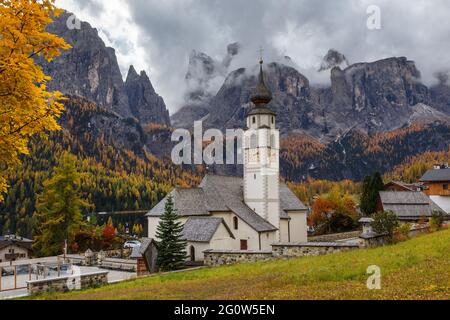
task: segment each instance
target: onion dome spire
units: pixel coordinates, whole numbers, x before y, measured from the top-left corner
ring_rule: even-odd
[[[264,80],[263,67],[263,59],[261,58],[259,64],[260,62],[260,70],[258,82],[254,91],[252,95],[251,96],[251,100],[255,105],[257,107],[263,106],[269,103],[272,99],[272,94],[265,84]]]

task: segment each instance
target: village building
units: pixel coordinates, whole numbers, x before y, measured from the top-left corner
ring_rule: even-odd
[[[255,90],[251,97],[254,106],[246,116],[247,128],[243,137],[244,177],[223,176],[207,174],[198,188],[175,188],[171,193],[175,207],[184,225],[183,234],[188,243],[187,252],[191,261],[203,261],[203,251],[210,249],[221,250],[271,250],[271,244],[282,242],[307,242],[307,208],[284,183],[280,182],[279,171],[279,132],[276,128],[276,114],[267,107],[273,96],[265,85],[261,59],[258,82]],[[155,238],[157,229],[167,198],[167,196],[147,214],[148,222],[148,237]]]
[[[384,191],[422,191],[424,187],[423,184],[419,183],[406,183],[398,181],[392,181],[390,182],[385,184],[383,188]]]
[[[401,222],[418,222],[422,220],[428,220],[432,215],[433,211],[444,211],[423,192],[411,191],[380,191],[377,203],[377,212],[390,211],[396,214]]]
[[[0,236],[0,262],[8,262],[27,259],[31,258],[32,252],[32,240],[17,236],[13,235],[7,235],[3,236]]]
[[[426,188],[424,191],[430,198],[434,202],[440,207],[447,213],[450,214],[450,168],[446,165],[442,165],[440,166],[436,166],[432,169],[426,172],[420,180],[424,184]]]

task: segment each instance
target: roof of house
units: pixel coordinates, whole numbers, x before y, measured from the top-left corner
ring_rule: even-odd
[[[434,210],[443,211],[440,207],[431,200],[428,196],[421,192],[397,191],[380,191],[380,198],[383,205],[383,209],[386,211],[392,211],[400,218],[411,218],[430,217]]]
[[[450,168],[446,168],[442,169],[435,169],[429,170],[424,174],[420,180],[420,181],[425,182],[433,182],[450,181]]]
[[[190,217],[184,225],[183,234],[183,238],[188,241],[195,242],[210,242],[221,224],[226,228],[230,236],[230,237],[234,238],[234,236],[222,218],[208,217]]]
[[[6,235],[4,236],[0,236],[0,249],[2,249],[11,245],[16,245],[24,248],[28,250],[32,250],[32,240],[26,238],[20,237],[13,235]]]
[[[388,190],[388,188],[394,185],[395,185],[401,188],[405,191],[416,191],[420,190],[421,187],[424,187],[420,184],[408,183],[406,183],[399,181],[392,181],[384,185],[385,190]]]
[[[261,232],[265,232],[277,230],[277,228],[264,219],[245,204],[243,197],[243,179],[238,177],[211,175],[206,175],[199,188],[187,189],[176,188],[171,193],[174,199],[175,207],[181,216],[209,216],[213,212],[232,212],[240,218],[256,231]],[[303,211],[307,210],[306,206],[299,200],[285,184],[280,183],[280,206],[281,204],[280,218],[288,219],[288,211]],[[147,214],[147,216],[158,216],[162,215],[167,197],[166,197]]]

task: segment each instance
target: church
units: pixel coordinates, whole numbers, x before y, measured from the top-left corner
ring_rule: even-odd
[[[198,188],[175,188],[171,193],[175,207],[184,226],[183,235],[187,242],[186,252],[190,261],[203,261],[203,252],[208,249],[219,250],[237,250],[264,251],[271,250],[271,245],[275,243],[307,242],[307,208],[284,183],[280,182],[279,171],[279,132],[276,128],[276,115],[268,106],[272,98],[272,94],[265,84],[263,70],[263,62],[261,58],[259,75],[256,87],[250,98],[254,106],[246,116],[247,127],[243,139],[244,177],[223,176],[207,174]],[[158,224],[165,207],[166,197],[147,214],[148,224],[148,238],[155,238]]]

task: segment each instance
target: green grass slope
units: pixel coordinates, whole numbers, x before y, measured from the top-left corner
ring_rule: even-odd
[[[34,297],[38,299],[165,299],[292,299],[450,299],[450,229],[439,232],[424,235],[396,245],[364,250],[359,250],[324,256],[255,263],[204,269],[186,272],[154,276],[94,289],[63,294],[48,294]],[[366,284],[368,276],[366,270],[369,265],[378,265],[381,269],[381,290],[368,290]]]

